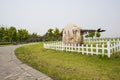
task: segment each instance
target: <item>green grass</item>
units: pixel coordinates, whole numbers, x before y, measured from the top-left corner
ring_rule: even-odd
[[[105,56],[103,57],[99,55],[100,56],[92,55],[87,55],[85,54],[83,55],[79,53],[67,52],[58,51],[46,49],[43,48],[43,43],[41,43],[39,44],[31,45],[18,48],[15,52],[16,52],[16,56],[25,63],[42,72],[53,78],[55,80],[119,80],[120,78],[120,53],[114,54],[110,59]]]

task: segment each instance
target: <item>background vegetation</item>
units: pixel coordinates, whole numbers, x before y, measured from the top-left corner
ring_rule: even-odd
[[[95,37],[96,38],[100,38],[101,35],[100,32],[90,32],[85,35],[86,38],[90,38],[93,39]]]
[[[52,29],[51,28],[49,29],[48,30],[45,34],[41,36],[42,35],[37,35],[37,33],[33,33],[31,34],[27,31],[29,30],[23,29],[17,29],[13,26],[8,27],[4,27],[4,25],[1,25],[0,28],[0,45],[4,44],[2,45],[9,43],[13,43],[17,42],[18,43],[28,42],[32,42],[47,41],[58,41],[62,40],[62,30],[61,32],[58,28]]]
[[[18,43],[33,42],[48,41],[61,41],[62,39],[62,35],[63,29],[62,31],[57,28],[54,29],[50,28],[48,30],[44,35],[39,35],[36,33],[32,33],[32,34],[27,31],[29,30],[23,29],[17,29],[13,26],[8,27],[4,27],[4,25],[1,25],[0,28],[0,43],[2,44],[13,43],[17,42]],[[99,32],[95,33],[96,32],[91,32],[85,35],[87,36],[84,37],[88,38],[92,38],[93,39],[95,37],[99,38],[101,35]]]

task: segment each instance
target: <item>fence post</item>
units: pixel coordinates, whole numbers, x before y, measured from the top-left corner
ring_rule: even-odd
[[[91,44],[91,55],[93,55],[93,44]]]
[[[104,42],[102,45],[102,56],[104,56]]]
[[[51,43],[49,46],[49,48],[54,49],[54,43]]]
[[[71,45],[71,50],[73,53],[73,47],[74,47],[72,43]]]
[[[57,42],[57,50],[59,50],[59,42]]]
[[[75,47],[75,51],[74,52],[78,51],[77,50],[77,47],[75,43],[74,47],[75,45],[74,49]]]
[[[114,53],[114,44],[110,44],[111,48],[111,53]]]
[[[46,45],[49,47],[47,48],[53,49],[53,43]]]
[[[67,53],[67,49],[68,47],[67,46],[69,45],[65,44],[65,48]]]
[[[114,42],[114,52],[116,52],[116,44]]]
[[[116,42],[116,52],[118,52],[119,48],[119,44],[120,43]]]
[[[118,41],[118,53],[120,50],[120,41]]]
[[[88,56],[88,44],[86,44],[86,53]]]
[[[52,43],[48,46],[52,49],[54,49],[54,43]],[[52,44],[52,45],[51,46],[51,44]]]
[[[107,55],[109,59],[111,55],[110,50],[110,42],[109,41],[107,43],[107,47],[108,55]]]
[[[60,50],[60,41],[58,45],[58,50]]]
[[[84,54],[84,45],[82,43],[82,54]]]
[[[56,51],[58,48],[58,46],[56,45],[58,45],[56,41],[55,46]]]
[[[96,55],[98,55],[98,44],[96,44]]]
[[[59,49],[61,52],[61,43],[59,41]]]
[[[61,46],[62,52],[64,50],[65,44],[63,42]]]
[[[56,45],[58,44],[54,43],[54,48],[55,50],[57,46]]]
[[[60,52],[62,50],[61,46],[63,45],[60,43],[59,48]]]
[[[68,44],[68,48],[69,50],[68,51],[70,52],[70,44]]]

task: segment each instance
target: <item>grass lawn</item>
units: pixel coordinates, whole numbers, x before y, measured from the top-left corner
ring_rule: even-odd
[[[64,52],[52,50],[44,49],[43,47],[43,43],[39,43],[41,44],[37,44],[21,47],[15,50],[16,54],[16,56],[25,63],[42,72],[53,78],[55,80],[119,80],[120,78],[120,55],[118,52],[117,55],[113,55],[109,60],[106,55],[103,57],[99,55],[100,56],[92,55],[88,55],[84,54],[84,55],[78,53],[68,52]]]

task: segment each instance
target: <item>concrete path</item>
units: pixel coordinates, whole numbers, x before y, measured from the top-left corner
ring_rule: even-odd
[[[28,66],[20,61],[20,60],[17,59],[14,53],[14,50],[19,47],[24,45],[15,45],[13,46],[8,46],[0,47],[0,80],[52,80],[51,78],[40,72],[36,70],[29,66]]]

